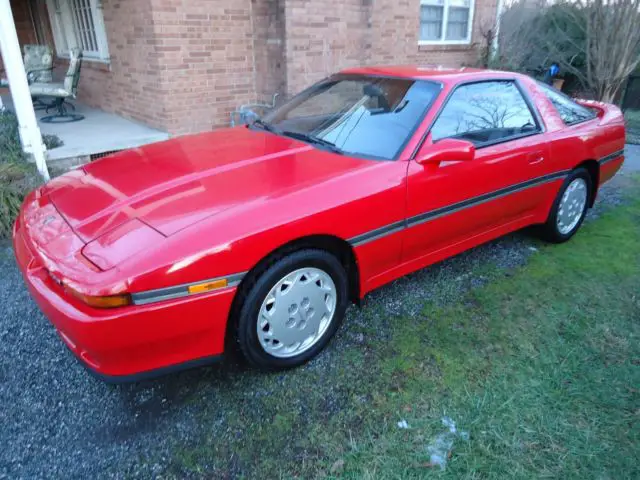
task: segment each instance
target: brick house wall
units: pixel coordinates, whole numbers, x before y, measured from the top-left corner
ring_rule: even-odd
[[[257,100],[261,102],[270,102],[274,93],[282,94],[287,91],[286,83],[285,30],[285,2],[268,0],[252,1],[253,38],[254,42],[254,73],[256,81],[256,92]]]
[[[476,64],[482,39],[481,30],[489,28],[495,23],[497,0],[475,0],[472,40],[469,45],[418,45],[420,0],[102,0],[110,58],[110,63],[83,61],[79,90],[79,101],[142,122],[173,134],[191,133],[228,125],[231,112],[242,104],[269,101],[275,92],[285,97],[342,68],[359,65],[417,63],[455,67]],[[11,0],[21,43],[35,42],[26,0]]]
[[[11,0],[10,3],[14,17],[14,21],[20,45],[36,43],[36,35],[32,25],[28,5],[27,3],[20,0]],[[0,55],[0,70],[4,70],[4,64]]]
[[[79,91],[79,99],[93,106],[122,115],[175,134],[203,131],[229,123],[229,113],[242,103],[249,103],[255,99],[251,10],[250,0],[130,0],[114,1],[104,0],[103,5],[110,57],[109,65],[84,61]]]
[[[83,61],[79,86],[79,99],[84,103],[137,120],[154,127],[165,129],[166,117],[161,100],[164,95],[160,80],[160,60],[156,52],[156,32],[153,22],[154,14],[160,14],[153,11],[149,0],[103,1],[103,11],[109,46],[110,60],[108,64],[95,61]]]
[[[77,99],[85,104],[132,119],[174,134],[197,132],[229,124],[229,115],[238,105],[254,102],[256,98],[254,67],[252,5],[250,0],[103,0],[103,13],[110,57],[109,63],[87,60],[83,61]],[[11,0],[12,8],[20,43],[36,43],[26,0]],[[66,69],[66,61],[57,59],[54,76],[61,79]],[[265,89],[275,88],[276,84],[268,84]]]
[[[208,130],[216,126],[228,125],[230,112],[238,106],[255,100],[255,77],[254,73],[253,28],[251,16],[251,0],[153,0],[156,52],[161,69],[160,83],[164,92],[163,99],[166,129],[172,133],[184,133]],[[164,10],[158,13],[160,6]]]
[[[332,73],[349,66],[355,66],[369,63],[369,51],[371,47],[369,21],[373,0],[285,0],[286,30],[286,64],[287,94],[295,93]]]
[[[290,94],[297,92],[328,74],[347,67],[370,64],[400,64],[413,63],[454,67],[477,64],[483,39],[481,32],[494,26],[496,18],[497,0],[476,0],[475,4],[471,43],[467,45],[419,45],[419,0],[263,0],[263,3],[284,4],[284,32],[280,35],[284,40],[285,61],[284,86],[281,93]]]
[[[449,67],[459,67],[463,65],[476,65],[478,61],[478,52],[483,40],[481,32],[495,26],[497,7],[497,0],[476,0],[475,4],[471,43],[467,45],[418,45],[420,22],[417,8],[418,0],[374,0],[376,5],[372,12],[371,22],[372,36],[375,40],[372,45],[371,55],[369,59],[372,64],[385,64],[412,63],[438,65]]]
[[[32,25],[31,19],[27,2],[22,2],[15,0],[11,0],[10,3],[14,16],[15,25],[19,41],[21,45],[26,43],[28,44],[36,42],[36,35]]]

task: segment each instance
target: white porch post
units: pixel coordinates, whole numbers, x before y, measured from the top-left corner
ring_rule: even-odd
[[[46,181],[50,179],[45,156],[46,148],[43,143],[40,130],[37,123],[21,53],[10,4],[10,0],[0,0],[0,48],[18,121],[21,140],[24,151],[33,155],[38,169]]]

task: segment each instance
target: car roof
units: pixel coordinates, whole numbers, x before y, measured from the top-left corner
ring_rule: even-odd
[[[456,82],[476,79],[493,78],[502,78],[507,77],[512,78],[519,75],[512,72],[507,72],[485,69],[467,67],[453,68],[434,65],[425,66],[415,65],[401,65],[397,66],[375,66],[348,68],[339,72],[342,74],[356,74],[385,76],[438,81],[445,83]]]

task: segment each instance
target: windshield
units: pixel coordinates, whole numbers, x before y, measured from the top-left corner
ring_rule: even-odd
[[[337,75],[315,85],[264,117],[256,126],[267,129],[275,133],[300,139],[321,147],[329,147],[332,151],[358,156],[393,159],[397,156],[414,131],[440,90],[440,85],[432,82],[398,78],[378,77],[359,75]]]

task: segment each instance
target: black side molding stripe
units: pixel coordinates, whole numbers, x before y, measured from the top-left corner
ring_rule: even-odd
[[[570,169],[543,176],[475,197],[444,207],[422,213],[404,220],[393,223],[353,237],[347,241],[354,246],[359,246],[369,242],[400,231],[405,228],[409,228],[465,209],[474,206],[511,194],[521,190],[566,177],[570,173]],[[620,150],[599,159],[599,163],[602,164],[615,160],[624,154],[624,150]]]
[[[618,151],[613,153],[604,157],[603,157],[599,160],[600,164],[604,164],[614,160],[618,158],[623,155],[624,155],[624,150],[620,150]]]
[[[168,287],[131,294],[131,297],[134,305],[144,305],[150,303],[178,298],[190,295],[188,288],[191,286],[198,285],[203,283],[212,282],[218,280],[226,279],[228,283],[226,288],[239,285],[242,279],[247,272],[242,272],[223,277],[219,277],[211,279]]]
[[[406,227],[406,221],[399,221],[370,231],[352,238],[348,240],[351,244],[355,245],[359,245],[382,237],[390,234],[398,232]]]
[[[359,246],[369,242],[414,226],[484,203],[528,188],[566,177],[570,170],[566,170],[546,175],[494,191],[489,193],[474,197],[452,204],[448,206],[425,212],[409,218],[404,221],[399,221],[373,230],[357,236],[353,237],[348,240],[352,246]]]
[[[564,177],[568,174],[568,170],[540,177],[492,192],[475,197],[444,207],[417,215],[408,219],[407,223],[409,227],[417,225],[474,206],[496,199],[500,198],[509,194]]]

